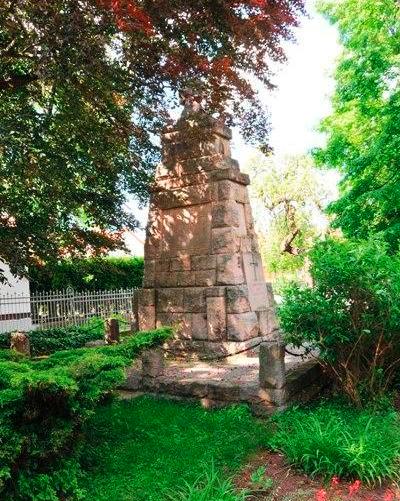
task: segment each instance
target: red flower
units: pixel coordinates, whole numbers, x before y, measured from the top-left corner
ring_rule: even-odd
[[[384,497],[384,501],[393,501],[395,499],[395,495],[391,490],[387,490],[385,493]]]
[[[315,495],[315,500],[318,501],[327,501],[328,499],[326,490],[325,490],[321,488],[321,489],[316,492]]]
[[[359,480],[355,480],[349,487],[349,495],[351,496],[359,491],[359,490],[361,486],[361,481]]]
[[[340,479],[336,476],[334,476],[331,481],[331,485],[333,488],[339,485],[340,481]]]

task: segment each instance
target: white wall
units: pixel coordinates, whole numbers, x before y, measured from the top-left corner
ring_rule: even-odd
[[[8,282],[0,283],[0,332],[9,332],[15,330],[28,330],[32,329],[32,322],[30,316],[30,299],[29,281],[25,278],[20,279],[12,275],[7,264],[0,262],[0,268],[3,270]]]

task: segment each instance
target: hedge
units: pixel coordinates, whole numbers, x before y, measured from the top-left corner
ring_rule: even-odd
[[[84,347],[87,342],[104,338],[104,320],[96,317],[84,324],[66,327],[56,327],[43,330],[33,330],[28,332],[31,348],[31,352],[33,356],[46,355],[62,350]],[[10,347],[10,339],[11,333],[0,333],[0,349],[6,349]]]
[[[118,345],[93,348],[83,348],[55,353],[48,358],[35,361],[26,359],[9,350],[0,350],[0,499],[18,501],[51,501],[84,499],[85,495],[79,488],[78,481],[80,474],[79,458],[81,450],[83,425],[92,414],[105,395],[117,387],[125,379],[125,369],[141,350],[153,347],[167,340],[173,332],[168,328],[143,332]]]
[[[56,264],[50,264],[40,267],[31,268],[29,271],[32,291],[62,290],[70,287],[76,290],[82,291],[87,290],[109,290],[141,287],[143,278],[144,262],[143,258],[139,257],[107,257],[103,258],[95,258],[64,260]]]

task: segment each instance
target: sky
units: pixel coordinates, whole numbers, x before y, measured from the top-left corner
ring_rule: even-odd
[[[336,30],[315,10],[315,0],[306,0],[308,16],[303,18],[300,25],[295,31],[296,42],[285,42],[287,63],[274,67],[276,90],[272,92],[265,90],[261,92],[260,98],[270,112],[271,129],[270,144],[278,158],[294,154],[306,154],[314,147],[324,145],[324,137],[315,130],[319,121],[330,112],[330,96],[335,88],[332,76],[335,66],[335,62],[340,53],[340,47]],[[255,153],[255,149],[245,145],[240,136],[238,130],[233,130],[233,155],[243,167]],[[336,196],[336,186],[339,178],[336,172],[323,173],[324,184]],[[139,210],[134,202],[128,203],[144,228],[147,218],[147,209]],[[137,234],[144,239],[144,231]],[[138,246],[133,242],[128,242],[129,247],[133,245]]]

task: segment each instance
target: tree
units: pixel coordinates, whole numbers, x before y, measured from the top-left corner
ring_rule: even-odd
[[[327,144],[325,148],[316,151],[316,158],[319,164],[339,169],[343,174],[341,185],[341,197],[329,207],[329,212],[335,215],[333,226],[341,227],[345,235],[365,238],[372,234],[382,234],[393,250],[397,248],[400,240],[400,120],[400,93],[399,78],[400,56],[400,18],[399,3],[393,0],[341,0],[322,2],[320,9],[338,29],[343,48],[335,73],[336,90],[332,100],[333,112],[321,123],[321,130],[327,134]]]
[[[288,157],[282,164],[272,157],[265,157],[259,156],[249,162],[248,169],[251,173],[252,179],[251,192],[255,202],[255,216],[261,231],[261,245],[265,263],[271,272],[280,273],[291,272],[301,269],[304,265],[307,252],[311,247],[318,234],[318,228],[315,221],[317,216],[322,218],[322,212],[328,195],[317,172],[311,159],[306,156],[296,156]]]
[[[271,87],[269,61],[284,61],[281,42],[290,37],[304,0],[211,0],[19,0],[3,0],[0,5],[0,221],[1,259],[9,263],[13,273],[24,274],[28,264],[55,260],[63,253],[71,256],[91,250],[99,252],[122,245],[121,227],[133,228],[137,221],[125,211],[125,193],[135,195],[142,202],[146,199],[148,184],[159,156],[156,138],[167,121],[169,108],[177,104],[177,93],[188,85],[203,96],[205,108],[226,119],[230,124],[241,123],[245,137],[266,143],[268,130],[266,116],[248,79],[252,75]]]

